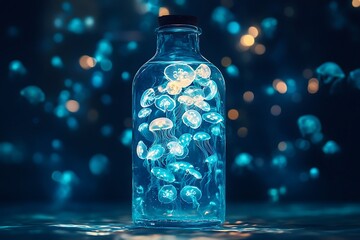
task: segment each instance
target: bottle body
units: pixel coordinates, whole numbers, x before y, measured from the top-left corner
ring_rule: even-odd
[[[163,55],[161,59],[155,57],[140,68],[134,79],[133,88],[132,116],[133,120],[133,179],[132,212],[133,220],[136,225],[148,227],[197,227],[218,225],[224,222],[225,214],[225,84],[220,71],[212,64],[206,61],[199,53],[198,57],[182,59],[176,56],[176,61],[167,60]]]

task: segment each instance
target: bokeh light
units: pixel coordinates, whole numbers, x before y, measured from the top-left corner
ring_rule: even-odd
[[[237,120],[239,116],[239,114],[238,110],[234,109],[230,109],[228,112],[228,118],[231,120]]]

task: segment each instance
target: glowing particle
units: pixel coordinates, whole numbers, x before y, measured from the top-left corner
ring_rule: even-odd
[[[175,176],[168,170],[163,168],[157,167],[153,167],[155,168],[152,168],[151,172],[154,176],[160,180],[162,180],[170,183],[175,181]]]
[[[278,202],[279,200],[279,194],[278,189],[274,188],[270,188],[268,191],[268,195],[269,195],[271,201],[274,202]]]
[[[352,5],[355,9],[356,8],[360,7],[360,0],[352,0]]]
[[[278,116],[281,114],[281,110],[282,111],[280,106],[278,105],[273,105],[270,110],[271,114],[274,116]]]
[[[179,141],[181,145],[185,147],[189,146],[190,143],[192,139],[192,135],[189,133],[185,133],[183,134],[179,137]]]
[[[274,17],[270,17],[262,20],[261,25],[262,30],[265,36],[269,38],[272,38],[276,30],[278,22],[277,19],[273,18]]]
[[[332,83],[337,80],[342,80],[345,76],[344,72],[343,71],[338,64],[337,64],[333,62],[325,62],[316,69],[316,72],[318,76],[318,79],[324,83],[324,84],[328,84]]]
[[[216,85],[215,81],[210,80],[207,85],[203,90],[204,94],[204,99],[206,100],[210,100],[214,98],[218,92],[217,83]]]
[[[239,33],[241,29],[241,28],[239,23],[235,21],[232,21],[228,23],[227,26],[227,30],[229,33],[234,35]]]
[[[286,83],[285,82],[280,80],[281,81],[277,81],[275,85],[275,89],[281,94],[285,94],[286,93],[288,88]]]
[[[124,130],[120,136],[120,138],[119,138],[121,142],[124,146],[130,146],[132,141],[132,130],[129,128],[128,128]]]
[[[152,109],[148,108],[145,108],[141,109],[138,113],[138,117],[140,118],[144,118],[150,115],[152,111]]]
[[[97,71],[93,73],[91,80],[92,85],[94,88],[98,88],[102,87],[104,83],[103,74],[102,72]]]
[[[196,101],[194,104],[195,106],[202,110],[206,112],[210,111],[210,109],[211,109],[209,104],[207,102],[203,101]]]
[[[194,70],[188,65],[186,64],[179,63],[177,64],[172,64],[167,66],[164,71],[164,74],[167,80],[171,81],[175,81],[179,84],[178,85],[182,87],[186,87],[190,85],[194,80],[196,75]]]
[[[90,16],[86,16],[88,17],[85,17],[84,22],[85,26],[89,28],[93,27],[95,23],[94,17]]]
[[[309,78],[307,89],[310,94],[316,94],[314,93],[318,92],[319,88],[319,81],[315,78],[311,78],[310,80]]]
[[[166,95],[162,95],[156,98],[155,102],[155,106],[160,110],[164,112],[168,111],[172,111],[176,106],[176,102],[170,96],[165,94]]]
[[[254,37],[252,35],[248,34],[244,35],[240,38],[240,44],[245,47],[252,47],[250,46],[254,45],[255,41]]]
[[[139,44],[135,41],[130,41],[129,43],[128,41],[127,48],[129,51],[133,51],[137,49],[138,45]]]
[[[96,63],[96,59],[91,57],[87,55],[84,55],[80,57],[79,62],[79,63],[81,67],[82,68],[86,70],[90,69],[91,68],[95,67]]]
[[[330,155],[335,154],[339,152],[340,152],[340,147],[335,141],[331,140],[329,140],[329,142],[328,140],[322,148],[322,151],[326,154]]]
[[[315,179],[319,177],[320,173],[318,169],[319,168],[314,167],[309,170],[309,174],[311,178]]]
[[[244,138],[248,135],[248,129],[245,127],[240,127],[237,131],[237,133],[239,137]]]
[[[167,204],[173,202],[177,197],[177,192],[176,188],[172,185],[164,185],[159,189],[158,196],[158,200],[162,203]]]
[[[53,56],[51,59],[51,65],[55,68],[61,68],[63,67],[63,63],[61,58],[58,56]]]
[[[67,117],[67,125],[69,129],[74,130],[78,129],[78,123],[77,119],[73,117],[69,117],[68,119]]]
[[[200,189],[194,186],[192,186],[186,185],[188,186],[184,186],[180,192],[181,199],[187,203],[192,203],[194,208],[199,206],[198,200],[201,199],[202,195],[202,193]]]
[[[184,148],[180,142],[176,141],[170,141],[167,145],[168,150],[169,148],[169,153],[176,156],[182,156],[184,153]]]
[[[154,103],[155,99],[155,93],[154,89],[150,88],[146,90],[145,90],[143,94],[142,95],[140,102],[140,105],[143,107],[148,107],[152,105]]]
[[[106,124],[102,126],[100,130],[102,136],[106,137],[110,137],[111,136],[113,132],[113,128],[112,125],[108,124]]]
[[[93,175],[99,175],[103,174],[106,170],[108,166],[109,161],[107,157],[105,155],[101,154],[97,154],[93,156],[92,156],[89,162],[89,168],[90,170]]]
[[[251,91],[246,91],[245,93],[244,91],[243,97],[244,101],[249,103],[253,101],[254,99],[254,93]]]
[[[185,125],[193,129],[195,129],[199,128],[202,122],[201,116],[199,112],[195,110],[187,110],[182,116],[182,120]]]
[[[230,22],[233,17],[233,15],[227,8],[220,6],[214,9],[211,16],[213,22],[214,22],[217,24],[222,27],[225,27],[228,22]]]
[[[207,122],[212,124],[216,124],[221,122],[225,120],[224,119],[219,113],[213,112],[209,112],[211,113],[206,113],[202,115],[203,120]]]
[[[30,104],[34,104],[35,105],[45,101],[45,95],[44,93],[39,87],[35,86],[27,86],[20,91],[20,95],[26,99]]]
[[[255,38],[259,35],[259,31],[256,27],[252,26],[250,27],[249,27],[248,31],[249,35],[250,35],[254,38]]]
[[[165,130],[173,128],[173,123],[169,118],[161,117],[162,118],[157,118],[152,121],[149,126],[149,130],[152,132],[158,131]]]
[[[278,150],[283,152],[286,151],[287,147],[287,143],[284,141],[282,141],[278,143]]]
[[[12,163],[18,163],[22,161],[23,155],[23,154],[18,147],[16,147],[13,143],[9,142],[0,142],[0,164],[1,162]]]
[[[101,69],[104,71],[110,71],[112,68],[112,61],[108,59],[104,58],[102,60],[101,58],[100,65]]]
[[[74,18],[69,21],[71,22],[69,22],[67,27],[68,31],[69,31],[76,34],[80,34],[84,32],[85,28],[84,24],[80,18]]]
[[[147,147],[143,141],[139,141],[137,145],[136,150],[137,156],[141,159],[146,159],[148,152],[148,151]]]
[[[237,120],[239,116],[239,114],[238,110],[234,109],[230,109],[228,112],[228,118],[231,120]]]
[[[130,80],[130,73],[126,71],[122,72],[121,76],[123,81],[126,81]]]
[[[191,106],[194,102],[193,98],[189,96],[183,95],[178,97],[178,102],[187,106]]]
[[[170,13],[168,8],[164,7],[160,7],[159,10],[158,16],[160,17],[161,16],[169,15]]]
[[[234,165],[236,167],[245,167],[250,165],[253,160],[252,154],[251,156],[249,153],[242,153],[238,154],[235,158]]]
[[[66,107],[69,112],[73,112],[74,113],[78,111],[80,107],[79,103],[77,101],[73,100],[68,100],[66,103]]]
[[[111,96],[107,94],[103,94],[101,97],[101,102],[105,105],[110,105],[112,102],[112,98]]]
[[[26,69],[22,63],[22,62],[18,60],[14,60],[10,62],[9,67],[10,74],[14,74],[25,75],[27,71],[26,70]]]
[[[258,55],[263,55],[265,53],[266,49],[264,45],[262,44],[256,44],[256,46],[254,48],[254,52]]]
[[[287,158],[283,155],[277,155],[273,157],[272,161],[272,165],[276,166],[280,168],[282,168],[286,167],[287,163]]]
[[[311,136],[317,133],[320,133],[321,131],[321,124],[319,120],[316,116],[312,115],[304,115],[300,117],[299,117],[297,121],[297,124],[301,134],[304,137]]]
[[[148,149],[148,151],[146,157],[146,159],[151,160],[157,160],[161,158],[165,152],[165,150],[160,144],[156,144],[152,146]]]
[[[211,139],[211,137],[208,133],[204,132],[200,131],[202,132],[196,132],[198,133],[194,134],[193,139],[195,141],[203,141]]]
[[[58,139],[53,139],[51,143],[52,146],[54,150],[60,150],[62,147],[62,142]]]
[[[231,77],[238,77],[239,75],[239,69],[237,68],[238,67],[232,64],[230,64],[227,68],[226,66],[226,70],[227,74]]]
[[[195,71],[197,76],[201,78],[205,78],[206,79],[210,77],[211,73],[211,71],[209,67],[205,64],[200,64],[196,69]]]

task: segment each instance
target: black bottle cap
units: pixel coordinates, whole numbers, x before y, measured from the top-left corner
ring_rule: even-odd
[[[197,17],[189,15],[164,15],[166,16],[162,16],[158,17],[158,22],[160,27],[162,26],[176,24],[185,24],[190,25],[197,26],[197,21],[198,23]]]

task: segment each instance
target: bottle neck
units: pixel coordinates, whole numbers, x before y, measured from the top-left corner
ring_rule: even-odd
[[[199,36],[201,33],[200,29],[194,26],[188,25],[170,25],[168,26],[161,27],[157,29],[157,48],[156,55],[161,56],[165,55],[176,56],[186,56],[191,55],[200,54],[199,45]]]

